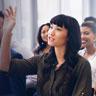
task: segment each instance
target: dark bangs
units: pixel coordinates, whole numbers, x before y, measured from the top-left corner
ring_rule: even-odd
[[[54,24],[60,27],[64,27],[63,26],[66,28],[67,28],[66,21],[67,20],[64,20],[66,16],[61,14],[62,15],[58,15],[54,17],[50,20],[50,24]],[[61,19],[64,18],[63,20]]]

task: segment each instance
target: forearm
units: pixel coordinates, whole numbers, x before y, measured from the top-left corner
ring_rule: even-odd
[[[1,55],[0,66],[0,70],[7,71],[9,70],[9,65],[10,67],[9,63],[10,65],[10,44],[11,40],[12,32],[4,32],[1,44]]]
[[[16,22],[16,14],[15,10],[11,7],[9,7],[9,8],[5,10],[5,15],[3,29],[3,35],[1,45],[1,56],[0,60],[1,58],[0,63],[0,70],[6,71],[10,70],[9,69],[10,64],[9,66],[10,63],[10,45],[12,34],[12,32]]]

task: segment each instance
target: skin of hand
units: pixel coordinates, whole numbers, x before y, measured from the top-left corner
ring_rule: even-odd
[[[4,34],[6,32],[12,32],[13,29],[16,23],[16,9],[11,7],[11,5],[9,8],[5,10],[4,15],[5,16],[4,23],[3,30]]]
[[[9,66],[10,63],[10,41],[11,43],[12,32],[15,26],[16,22],[16,10],[10,6],[9,8],[5,10],[4,16],[5,16],[4,20],[3,31],[3,35],[1,45],[1,51],[0,66],[0,70],[6,71],[10,70],[9,69],[10,64]]]
[[[96,81],[95,84],[94,89],[96,95]]]

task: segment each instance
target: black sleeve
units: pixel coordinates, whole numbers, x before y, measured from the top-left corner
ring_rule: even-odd
[[[10,75],[26,75],[33,74],[37,74],[38,63],[39,61],[39,56],[35,56],[37,57],[32,57],[32,58],[25,60],[27,59],[13,59],[11,62],[9,72]]]
[[[88,61],[84,62],[83,62],[80,67],[77,74],[78,74],[76,82],[74,89],[73,94],[72,96],[92,96],[92,80],[91,73],[91,69],[90,65]]]
[[[10,85],[8,73],[3,71],[0,71],[0,96],[3,96],[4,94],[4,96],[8,94],[11,94],[11,90]]]

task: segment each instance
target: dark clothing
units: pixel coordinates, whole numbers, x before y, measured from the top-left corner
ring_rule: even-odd
[[[20,90],[19,92],[18,83],[20,86],[21,82],[20,79],[21,77],[16,76],[18,77],[10,76],[9,76],[7,72],[1,71],[0,72],[0,96],[19,96],[16,94],[20,94],[21,92]],[[14,59],[14,58],[17,59],[15,58],[22,59],[23,58],[21,54],[19,53],[18,53],[12,49],[11,50],[11,58]],[[19,81],[20,81],[20,82],[19,83]]]
[[[24,79],[26,75],[33,74],[37,74],[38,76],[37,85],[38,83],[38,94],[40,94],[40,96],[91,96],[91,91],[92,93],[91,86],[92,85],[91,82],[92,82],[91,77],[91,70],[89,62],[82,57],[78,55],[77,54],[78,60],[78,61],[74,68],[68,67],[68,63],[67,65],[65,61],[64,65],[63,63],[59,70],[55,70],[55,65],[58,64],[56,60],[55,60],[49,55],[45,55],[41,56],[38,56],[30,58],[32,59],[24,60],[25,59],[21,60],[16,59],[11,61],[11,63],[9,71],[9,75],[12,76],[18,76],[22,78],[20,88],[22,89],[21,92],[22,95],[19,96],[25,96],[26,88],[25,82]],[[50,60],[49,58],[50,56]]]
[[[19,53],[12,49],[11,50],[11,58],[14,59],[23,59],[23,56]]]
[[[11,94],[10,83],[9,85],[9,80],[7,72],[0,71],[0,96],[3,95],[5,95],[5,91],[6,93],[7,94]]]
[[[11,77],[9,78],[10,80],[10,87],[13,95],[14,94],[17,96],[22,96],[21,93],[21,91],[20,86],[17,85],[21,85],[21,78],[23,77],[19,76],[15,76],[13,75],[8,77]],[[14,59],[23,59],[23,56],[19,53],[17,52],[13,49],[11,49],[11,58]],[[22,81],[23,83],[23,80]]]
[[[33,75],[30,75],[31,78],[29,79],[27,75],[26,83],[26,92],[27,96],[37,96],[37,74]],[[46,48],[40,47],[38,46],[33,52],[35,57],[36,56],[43,55],[44,54],[43,50]],[[27,82],[29,80],[31,82]]]
[[[10,80],[7,72],[1,71],[0,72],[0,96],[16,96],[16,95],[12,93],[12,91],[10,87],[10,82],[9,84]]]

